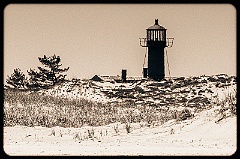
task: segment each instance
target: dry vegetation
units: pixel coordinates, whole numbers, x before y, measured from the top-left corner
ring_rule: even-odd
[[[147,103],[137,104],[132,100],[127,100],[124,102],[118,102],[106,103],[106,104],[94,102],[80,98],[76,99],[72,99],[61,96],[54,96],[43,94],[39,94],[38,92],[30,91],[22,91],[8,88],[4,90],[4,126],[13,126],[17,125],[30,126],[35,126],[54,127],[54,126],[67,127],[97,126],[102,126],[118,122],[126,124],[126,130],[129,134],[131,130],[131,123],[142,123],[141,126],[151,126],[160,125],[172,119],[176,119],[176,121],[181,121],[193,117],[195,112],[199,112],[208,107],[216,105],[221,106],[218,113],[221,114],[219,121],[231,115],[236,115],[236,91],[226,95],[225,100],[221,101],[217,100],[204,102],[204,107],[196,106],[197,102],[192,100],[197,98],[199,100],[196,96],[190,100],[184,101],[179,99],[177,103],[181,102],[186,104],[183,110],[173,109],[169,109],[171,103],[161,106],[148,105]],[[194,107],[185,103],[193,103],[195,103]],[[144,91],[137,86],[138,91]],[[115,127],[115,131],[117,132],[119,128]],[[178,94],[182,92],[177,92],[174,94]],[[160,86],[155,88],[160,88]]]
[[[215,122],[218,123],[221,121],[221,120],[231,116],[237,115],[236,105],[237,97],[236,99],[237,94],[235,89],[233,93],[231,93],[225,94],[225,99],[221,101],[217,100],[216,104],[221,107],[220,108],[219,110],[218,108],[218,112],[220,115],[219,119]]]
[[[4,93],[4,101],[5,105],[4,110],[4,126],[13,126],[17,125],[32,126],[40,126],[51,127],[55,126],[68,127],[80,127],[84,125],[95,126],[101,126],[117,122],[129,124],[130,123],[142,122],[147,124],[149,127],[154,122],[163,123],[171,119],[183,119],[186,117],[190,117],[191,115],[190,111],[175,111],[148,106],[138,106],[131,103],[112,103],[108,104],[96,103],[82,99],[70,99],[58,97],[54,97],[47,95],[40,95],[36,92],[29,92],[7,89]],[[126,129],[130,129],[130,125],[126,125]],[[187,114],[184,118],[184,114]]]

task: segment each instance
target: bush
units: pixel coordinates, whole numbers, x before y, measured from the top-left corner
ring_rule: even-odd
[[[6,83],[12,86],[16,89],[20,89],[25,87],[26,78],[24,74],[23,73],[22,71],[21,73],[21,69],[17,68],[13,70],[15,71],[10,75],[12,76],[7,76]]]
[[[218,113],[220,114],[220,118],[215,122],[217,123],[222,120],[231,116],[235,116],[237,115],[236,104],[237,98],[236,100],[237,93],[236,95],[236,90],[232,93],[230,93],[226,95],[224,100],[220,101],[218,99],[217,105],[221,106],[221,107],[218,111]]]
[[[189,109],[186,108],[182,110],[179,115],[179,119],[181,120],[185,120],[191,117],[192,117],[192,115]]]

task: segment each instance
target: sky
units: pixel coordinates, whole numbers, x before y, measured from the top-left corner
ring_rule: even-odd
[[[174,45],[170,48],[165,48],[167,52],[169,65],[170,76],[183,76],[187,77],[191,76],[212,75],[223,73],[230,75],[236,75],[236,51],[237,47],[236,34],[236,11],[235,7],[229,4],[9,4],[4,10],[4,83],[6,80],[7,76],[12,74],[15,68],[20,68],[25,75],[30,68],[37,70],[37,66],[42,66],[37,57],[57,55],[61,57],[62,68],[66,67],[70,67],[67,73],[67,78],[91,78],[95,75],[121,75],[122,69],[127,69],[127,76],[142,76],[142,72],[146,48],[139,45],[139,38],[146,38],[146,29],[154,24],[154,20],[158,19],[160,25],[167,29],[167,38],[174,38]],[[165,75],[169,76],[167,63],[165,61]]]

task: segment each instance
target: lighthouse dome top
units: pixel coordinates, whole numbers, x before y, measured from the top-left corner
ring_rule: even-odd
[[[164,27],[159,25],[158,23],[158,19],[155,19],[155,24],[154,25],[149,27],[147,30],[150,29],[166,29]]]

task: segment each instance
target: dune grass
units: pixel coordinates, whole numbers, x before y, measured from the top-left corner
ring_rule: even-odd
[[[138,106],[133,103],[110,103],[108,104],[96,103],[83,99],[71,99],[59,97],[55,97],[48,95],[41,95],[36,92],[23,91],[7,89],[8,90],[4,90],[4,126],[13,126],[17,125],[32,126],[37,126],[52,127],[56,126],[67,127],[80,127],[84,125],[95,126],[101,126],[116,122],[125,123],[130,123],[143,122],[150,126],[154,122],[163,123],[171,119],[175,119],[179,117],[181,112],[173,111],[162,108],[158,108],[150,106]]]
[[[167,105],[163,107],[159,106],[153,106],[144,104],[138,105],[131,100],[120,103],[121,102],[105,103],[107,104],[93,102],[85,99],[72,99],[61,96],[54,96],[43,94],[39,94],[38,92],[30,91],[24,91],[12,89],[4,89],[4,126],[13,126],[17,125],[30,126],[37,126],[52,127],[56,126],[67,127],[82,127],[83,125],[94,126],[102,126],[118,122],[126,124],[126,130],[130,130],[130,126],[129,123],[145,123],[145,125],[150,126],[156,124],[162,124],[167,121],[173,119],[177,119],[177,121],[185,120],[185,119],[193,117],[193,112],[191,112],[190,106],[187,105],[185,100],[185,109],[180,111],[180,110],[167,109],[171,105]],[[231,115],[237,115],[236,108],[236,89],[234,93],[226,94],[225,100],[215,102],[211,101],[204,106],[204,108],[195,106],[194,108],[197,112],[201,111],[205,108],[217,105],[221,108],[219,112],[222,116],[223,119]]]

